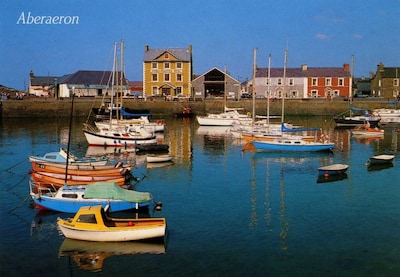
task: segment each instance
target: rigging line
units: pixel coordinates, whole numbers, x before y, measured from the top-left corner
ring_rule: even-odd
[[[30,199],[30,195],[27,195],[20,203],[13,208],[9,210],[8,209],[8,213],[10,213],[10,214],[15,210],[20,207],[23,203],[25,203],[27,199]]]
[[[6,169],[4,170],[8,172],[10,172],[8,171],[19,165],[27,161],[26,160],[25,158],[23,161],[22,159],[22,161],[17,163],[10,167]]]
[[[21,184],[26,178],[29,174],[29,173],[25,175],[24,175],[22,179],[14,185],[6,189],[6,191],[9,191],[13,189],[17,186]]]

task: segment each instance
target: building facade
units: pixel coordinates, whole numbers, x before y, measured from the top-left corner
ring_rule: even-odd
[[[56,87],[58,82],[63,77],[55,76],[35,76],[34,72],[31,69],[29,76],[30,76],[29,81],[29,86],[28,91],[29,95],[41,97],[50,97],[54,96],[55,92],[54,88]]]
[[[379,63],[377,67],[376,73],[372,76],[371,81],[371,96],[374,96],[388,98],[399,98],[400,92],[400,67],[385,67],[383,63]]]
[[[343,97],[347,97],[351,96],[352,86],[352,81],[349,64],[345,64],[342,68],[338,67],[308,67],[305,63],[299,68],[286,68],[286,72],[281,68],[257,68],[254,82],[256,97],[260,96],[268,98],[282,98],[283,94],[287,98],[313,98],[322,97],[326,98]],[[252,85],[252,81],[249,81],[248,86]],[[248,87],[248,91],[253,91],[252,88]]]
[[[114,78],[112,75],[112,71],[98,71],[80,70],[73,74],[68,75],[59,82],[56,89],[56,98],[61,98],[70,97],[74,93],[78,97],[114,96],[125,96],[130,95],[130,91],[127,80],[125,79],[124,74],[120,72],[116,72]],[[114,83],[111,81],[114,80]]]
[[[160,96],[167,98],[180,97],[192,97],[192,81],[193,77],[192,60],[192,46],[190,45],[187,49],[181,48],[150,49],[146,44],[145,48],[143,66],[143,93],[145,98]]]
[[[193,99],[218,98],[222,98],[226,96],[229,99],[238,99],[240,96],[240,82],[228,74],[221,70],[216,67],[213,67],[208,71],[197,77],[193,80],[193,88],[194,94]]]

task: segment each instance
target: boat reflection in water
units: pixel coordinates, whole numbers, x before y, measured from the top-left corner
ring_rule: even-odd
[[[105,259],[112,256],[143,254],[166,254],[166,247],[164,242],[123,242],[93,242],[70,239],[66,238],[62,243],[59,249],[59,257],[69,257],[73,259],[79,268],[94,272],[98,272],[102,270]]]
[[[367,170],[370,171],[377,171],[393,167],[394,166],[393,163],[387,163],[383,164],[367,164]]]
[[[345,173],[341,173],[341,174],[323,175],[319,175],[317,181],[317,183],[333,182],[336,181],[343,180],[348,178],[348,175]]]

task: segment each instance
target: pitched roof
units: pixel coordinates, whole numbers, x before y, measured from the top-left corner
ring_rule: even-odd
[[[77,84],[98,85],[110,85],[112,80],[112,71],[96,71],[84,70],[80,70],[75,73],[67,76],[61,83],[70,84]],[[121,72],[118,72],[118,76],[120,76]],[[116,84],[118,80],[115,80],[115,84]]]
[[[384,67],[383,71],[381,71],[381,77],[384,78],[400,78],[400,68],[398,67]]]
[[[59,81],[58,80],[62,77],[52,76],[34,76],[32,77],[31,78],[31,85],[34,86],[42,86],[56,84],[54,83]]]
[[[197,75],[193,81],[194,81],[200,78],[201,77],[206,75],[212,72],[213,71],[219,71],[222,75],[226,74],[227,77],[231,79],[235,82],[240,82],[237,80],[227,73],[226,73],[218,68],[214,66],[215,67],[213,67],[204,73],[200,75]]]
[[[160,56],[167,52],[175,57],[177,60],[182,61],[186,61],[190,62],[191,60],[191,53],[190,49],[178,48],[164,48],[160,49],[149,49],[145,51],[144,58],[144,62],[154,61],[155,60]]]
[[[306,72],[300,68],[286,68],[286,77],[306,77]],[[283,77],[284,73],[284,68],[270,68],[270,77],[275,78]],[[257,68],[256,73],[256,78],[259,77],[268,77],[268,68]]]
[[[289,78],[314,77],[351,77],[350,72],[346,71],[341,67],[309,67],[305,70],[299,67],[300,68],[286,68],[286,77]],[[270,77],[275,78],[283,77],[284,73],[284,68],[270,68]],[[256,77],[263,77],[268,78],[268,68],[258,68],[256,72]]]
[[[345,71],[344,68],[340,67],[308,67],[307,72],[308,77],[351,77],[351,75],[349,71]]]

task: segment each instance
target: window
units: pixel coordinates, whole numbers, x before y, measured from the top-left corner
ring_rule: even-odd
[[[182,63],[181,62],[177,62],[176,64],[176,68],[179,69],[183,68],[182,67]]]
[[[290,92],[290,96],[288,97],[295,98],[297,97],[297,91],[293,90],[291,91]]]
[[[153,69],[157,69],[158,67],[158,63],[156,62],[152,62],[152,67]]]
[[[325,83],[326,86],[331,86],[331,78],[326,78]]]
[[[312,90],[311,93],[311,97],[315,97],[314,98],[318,97],[318,91],[316,90]]]
[[[84,215],[80,215],[77,221],[79,222],[88,223],[97,223],[96,218],[94,214],[82,214]]]
[[[176,80],[177,82],[181,82],[182,80],[182,74],[177,74],[176,76]]]
[[[338,90],[334,90],[333,92],[333,96],[336,97],[338,97],[340,94]]]
[[[291,78],[289,80],[289,85],[292,86],[294,85],[294,80],[295,79]]]
[[[158,81],[157,74],[152,74],[152,80],[153,82],[157,82]]]
[[[157,95],[158,93],[158,88],[156,87],[152,87],[152,95]]]
[[[343,78],[339,78],[338,81],[338,86],[344,86],[344,79]]]
[[[170,63],[169,62],[165,62],[164,65],[164,69],[169,69],[170,67]]]
[[[164,74],[164,80],[165,82],[169,82],[170,80],[170,75],[171,74],[168,73]]]
[[[317,86],[318,84],[318,79],[316,78],[312,78],[312,86]]]
[[[394,79],[393,82],[393,86],[399,86],[399,79]]]
[[[164,56],[165,59],[169,59],[169,54],[167,53],[165,53]]]
[[[182,93],[182,87],[176,87],[176,95],[181,95]]]
[[[278,85],[282,85],[282,79],[279,78],[278,81]]]

